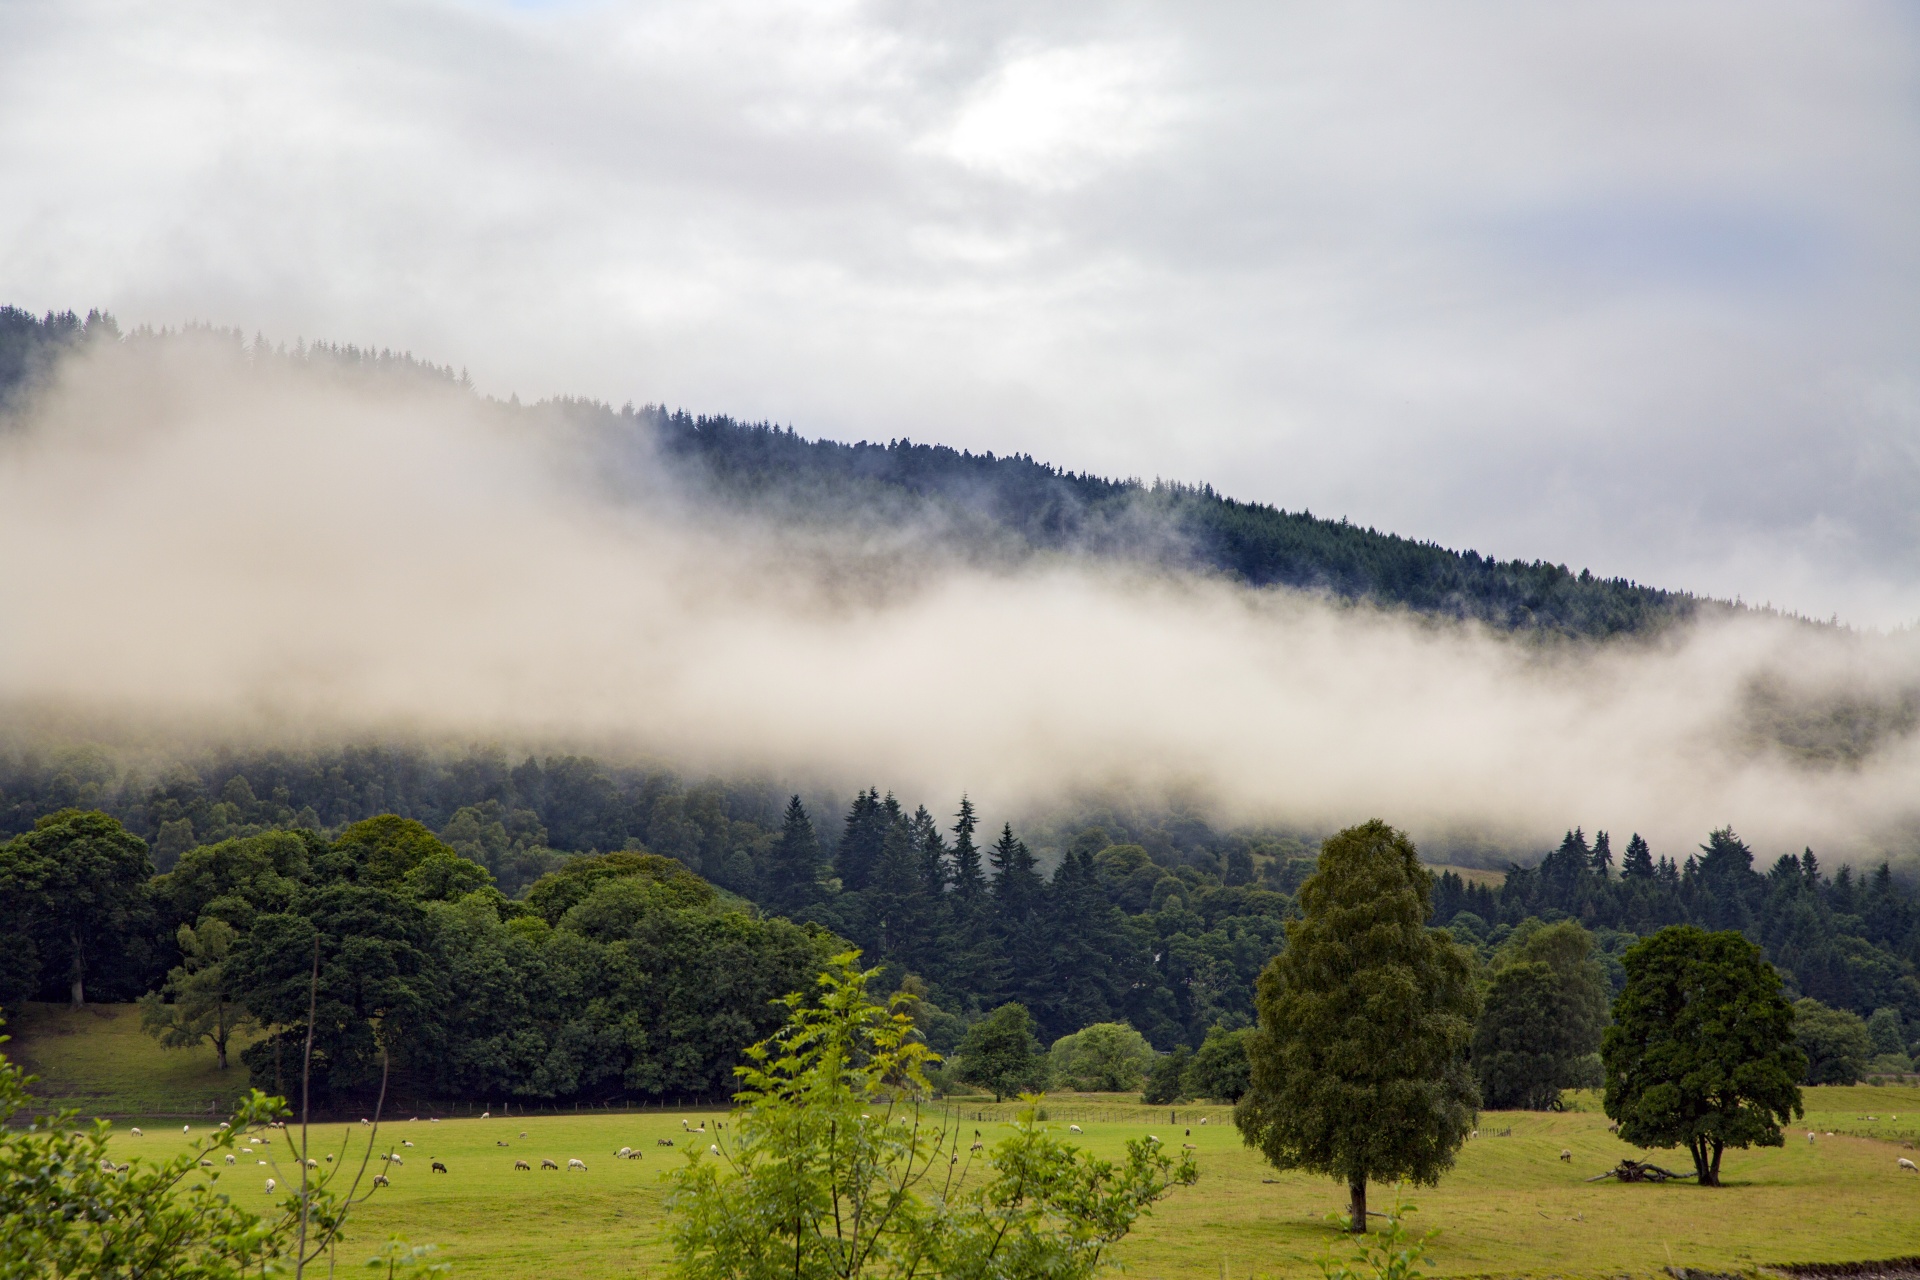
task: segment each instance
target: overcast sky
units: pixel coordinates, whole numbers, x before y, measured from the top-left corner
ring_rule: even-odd
[[[1882,625],[1920,619],[1920,6],[1819,3],[1507,5],[897,4],[117,4],[0,0],[0,299],[35,309],[108,307],[126,324],[205,320],[268,334],[389,346],[468,368],[487,391],[654,402],[790,423],[807,435],[930,440],[1034,455],[1078,470],[1211,481],[1227,492],[1422,537]]]

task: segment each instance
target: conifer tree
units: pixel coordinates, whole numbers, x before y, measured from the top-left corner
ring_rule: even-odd
[[[1479,1005],[1469,955],[1444,932],[1427,928],[1431,881],[1406,835],[1375,819],[1340,833],[1323,843],[1317,870],[1299,889],[1302,918],[1288,923],[1286,948],[1262,972],[1257,988],[1258,1032],[1247,1040],[1252,1085],[1234,1113],[1244,1140],[1280,1169],[1304,1169],[1346,1180],[1351,1198],[1351,1230],[1365,1232],[1368,1179],[1407,1179],[1429,1185],[1450,1167],[1474,1120],[1480,1098],[1464,1058]]]
[[[1608,833],[1602,830],[1596,832],[1591,854],[1591,864],[1596,875],[1603,879],[1610,878],[1613,860]]]
[[[770,906],[779,913],[791,916],[799,913],[819,896],[820,848],[811,820],[799,796],[791,795],[784,814],[781,834],[770,855],[766,880]]]
[[[1639,833],[1635,832],[1631,837],[1622,864],[1621,872],[1623,879],[1652,880],[1655,874],[1655,868],[1649,845]]]
[[[1003,832],[988,856],[995,873],[993,891],[1004,912],[1028,910],[1038,899],[1041,882],[1036,870],[1036,861],[1025,842],[1015,837],[1009,823],[1003,825]]]
[[[887,814],[876,788],[870,787],[867,791],[858,793],[849,808],[835,860],[836,872],[841,882],[843,892],[857,893],[867,888],[879,859],[887,825]]]
[[[954,894],[964,901],[970,901],[983,894],[986,886],[979,852],[972,837],[977,827],[977,818],[970,799],[963,794],[954,828],[955,840],[952,852],[952,879]]]

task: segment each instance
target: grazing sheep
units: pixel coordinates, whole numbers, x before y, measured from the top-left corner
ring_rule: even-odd
[[[491,1117],[490,1111],[483,1111],[480,1118],[485,1119],[490,1119]]]
[[[415,1145],[412,1141],[403,1139],[402,1144],[404,1147],[411,1148]]]
[[[982,1140],[976,1138],[968,1149],[971,1151],[977,1151],[982,1149],[984,1145]]]
[[[103,1157],[100,1162],[100,1169],[104,1172],[112,1172],[114,1169],[114,1162],[109,1158]]]
[[[446,1174],[449,1172],[447,1166],[439,1160],[432,1160],[430,1167],[431,1171]]]
[[[372,1123],[370,1119],[364,1117],[358,1122],[363,1126],[370,1126]]]
[[[633,1149],[629,1146],[624,1146],[615,1153],[616,1157],[624,1159],[629,1158],[633,1155]]]
[[[673,1147],[674,1143],[672,1139],[668,1138],[656,1139],[656,1146]]]
[[[1181,1144],[1183,1149],[1188,1151],[1197,1150],[1196,1145],[1189,1142]]]
[[[236,1156],[230,1153],[225,1156],[225,1163],[231,1166],[236,1163]]]
[[[332,1163],[334,1159],[334,1155],[332,1153],[327,1153],[324,1158],[328,1163]]]
[[[257,1164],[263,1167],[267,1165],[268,1162],[265,1160],[258,1160]]]
[[[1810,1145],[1814,1144],[1816,1136],[1815,1131],[1808,1131],[1806,1134],[1806,1139]]]
[[[1204,1126],[1209,1123],[1209,1117],[1202,1117],[1199,1123]]]
[[[1469,1139],[1476,1139],[1479,1137],[1477,1128],[1469,1132]]]
[[[131,1135],[138,1137],[143,1136],[143,1131],[137,1126],[131,1128]]]
[[[520,1139],[527,1139],[527,1131],[520,1131],[518,1135]]]
[[[435,1117],[429,1117],[429,1123],[440,1123],[439,1118]]]
[[[190,1125],[183,1125],[183,1133],[190,1132]]]
[[[404,1161],[402,1157],[397,1154],[390,1153],[387,1158],[395,1165],[403,1165]]]
[[[205,1159],[199,1161],[201,1168],[209,1168],[213,1167],[212,1161]]]
[[[390,1181],[385,1174],[376,1174],[371,1182],[374,1187],[390,1186]]]
[[[570,1171],[577,1169],[583,1172],[588,1171],[585,1162],[577,1158],[570,1158],[567,1164],[567,1170]]]
[[[523,1159],[514,1161],[514,1170],[531,1171],[531,1166],[526,1160]]]
[[[274,1178],[266,1178],[265,1187],[266,1192],[271,1195],[275,1192],[277,1184]]]
[[[1156,1135],[1150,1134],[1147,1137],[1149,1142],[1157,1145],[1161,1143],[1161,1140]]]
[[[130,1163],[121,1163],[115,1166],[114,1171],[119,1174],[124,1174],[130,1171],[131,1167]]]
[[[222,1130],[230,1129],[230,1123],[224,1121],[219,1123],[218,1128]]]
[[[710,1144],[709,1150],[712,1155],[718,1156],[722,1153],[716,1144]]]
[[[503,1140],[496,1140],[496,1147],[506,1148],[509,1144]]]
[[[1069,1125],[1069,1131],[1072,1133],[1079,1134],[1083,1132],[1080,1126],[1076,1125]]]
[[[1904,1157],[1898,1157],[1898,1168],[1903,1171],[1920,1173],[1920,1167],[1917,1167],[1911,1159]]]
[[[1562,1149],[1559,1156],[1560,1161],[1570,1163],[1572,1159],[1572,1152],[1568,1149]]]
[[[552,1160],[543,1158],[541,1165],[542,1170],[550,1170],[559,1171],[560,1166]]]

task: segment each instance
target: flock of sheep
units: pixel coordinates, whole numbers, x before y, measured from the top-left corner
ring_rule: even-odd
[[[245,1144],[240,1154],[259,1156],[268,1150],[263,1144],[256,1150],[254,1143],[265,1143],[268,1139],[251,1136],[242,1139]],[[613,1153],[615,1159],[641,1159],[642,1152],[630,1146],[623,1146]],[[695,1127],[683,1118],[680,1124],[687,1135],[704,1135],[707,1131],[706,1120]],[[1897,1157],[1897,1170],[1920,1174],[1920,1169],[1911,1158]],[[103,1159],[102,1167],[105,1172],[126,1173],[131,1166]],[[577,1157],[567,1159],[566,1171],[588,1172],[587,1164]],[[397,1152],[389,1152],[382,1159],[391,1166],[404,1166],[404,1157]],[[449,1174],[448,1166],[439,1159],[431,1159],[430,1172]],[[561,1171],[561,1166],[554,1159],[544,1158],[539,1162],[542,1170]],[[515,1171],[532,1171],[532,1165],[525,1159],[516,1159],[512,1165]],[[265,1192],[271,1196],[279,1185],[274,1177],[265,1178]],[[382,1173],[374,1175],[373,1186],[390,1186],[389,1178]],[[1570,1163],[1573,1158],[1572,1150],[1563,1148],[1559,1154],[1559,1161]],[[671,1138],[656,1139],[657,1146],[672,1147],[676,1144]],[[229,1153],[224,1157],[227,1166],[237,1165],[237,1154]],[[1809,1144],[1813,1144],[1819,1135],[1810,1129],[1805,1135]],[[129,1129],[133,1137],[144,1137],[142,1129],[136,1126]],[[1078,1124],[1069,1124],[1067,1129],[1076,1135],[1083,1132]],[[308,1159],[305,1164],[312,1169],[321,1168],[320,1161]],[[718,1144],[709,1144],[709,1151],[716,1156],[721,1154]],[[284,1122],[274,1122],[269,1129],[285,1129]],[[403,1138],[402,1147],[413,1148],[414,1142]],[[182,1125],[182,1133],[191,1133],[191,1125]],[[482,1113],[481,1119],[491,1119],[491,1111]],[[509,1144],[496,1139],[496,1145],[504,1148]],[[522,1129],[518,1136],[525,1140],[529,1135]],[[329,1153],[324,1158],[330,1164],[335,1157]],[[259,1158],[258,1165],[267,1166],[268,1160]],[[715,1130],[725,1127],[720,1122],[714,1121]],[[975,1150],[982,1147],[976,1133]],[[1192,1143],[1182,1143],[1183,1148],[1193,1149]],[[203,1166],[211,1167],[211,1161],[201,1160]],[[229,1125],[223,1121],[219,1127],[224,1130]],[[372,1121],[362,1119],[361,1124],[369,1125]],[[1610,1125],[1610,1130],[1617,1131],[1617,1125]],[[436,1117],[428,1123],[439,1123]],[[1477,1129],[1471,1136],[1479,1137]],[[1830,1130],[1825,1136],[1835,1136]]]

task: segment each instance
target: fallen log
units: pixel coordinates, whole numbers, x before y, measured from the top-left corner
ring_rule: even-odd
[[[1624,1182],[1662,1182],[1697,1177],[1697,1172],[1678,1173],[1647,1162],[1623,1159],[1616,1167],[1585,1181],[1594,1182],[1614,1178]]]

